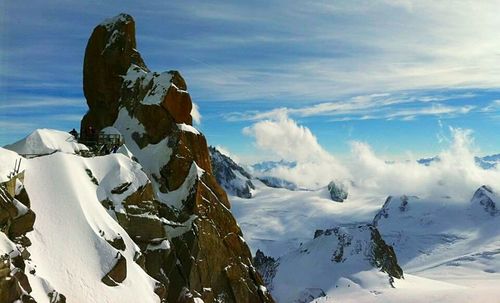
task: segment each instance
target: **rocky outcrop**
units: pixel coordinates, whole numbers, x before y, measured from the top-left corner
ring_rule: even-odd
[[[81,122],[82,134],[90,127],[98,130],[111,125],[120,132],[128,149],[142,166],[150,181],[135,192],[130,193],[124,184],[118,184],[115,192],[108,195],[123,195],[122,207],[118,210],[112,197],[103,198],[101,202],[110,212],[114,212],[117,220],[141,248],[142,254],[135,259],[147,272],[159,282],[156,293],[166,302],[193,302],[197,297],[205,302],[273,302],[263,285],[262,279],[251,263],[251,254],[242,237],[242,233],[229,209],[230,205],[225,192],[219,185],[214,175],[205,137],[191,126],[192,118],[190,114],[192,105],[185,81],[177,71],[158,73],[149,71],[136,49],[134,31],[134,21],[130,15],[121,14],[98,25],[90,38],[86,50],[84,68],[84,91],[90,109]]]
[[[491,187],[483,185],[475,192],[471,200],[473,206],[482,208],[485,212],[492,216],[499,215],[500,211],[497,205],[500,201],[500,197],[495,193]]]
[[[346,187],[342,184],[338,182],[331,181],[328,185],[327,188],[330,194],[331,199],[334,201],[339,202],[343,202],[347,199],[348,195],[348,193]]]
[[[335,236],[337,239],[338,245],[332,256],[332,261],[338,263],[342,263],[346,261],[348,255],[358,254],[362,252],[362,249],[366,249],[365,254],[372,265],[387,273],[391,279],[395,278],[399,279],[403,278],[403,272],[397,261],[397,258],[393,248],[385,243],[376,227],[370,224],[357,226],[355,233],[351,232],[355,229],[352,227],[337,227],[332,229],[322,230],[315,230],[314,239],[324,236]],[[369,232],[370,236],[370,241],[368,241],[366,248],[362,248],[361,241],[352,235],[360,232]],[[345,252],[349,249],[349,253]],[[354,251],[352,246],[355,246]],[[356,244],[352,242],[358,242]]]
[[[403,271],[399,265],[397,259],[396,255],[392,246],[386,244],[379,232],[376,228],[370,225],[372,245],[371,246],[371,261],[373,265],[379,268],[383,272],[385,272],[389,275],[392,286],[393,278],[400,279],[404,277],[403,275]]]
[[[36,216],[30,208],[30,200],[22,182],[24,171],[5,182],[0,184],[0,244],[2,244],[2,248],[7,249],[3,255],[0,252],[0,302],[16,302],[19,300],[24,303],[31,302],[36,302],[30,295],[32,288],[26,274],[35,275],[34,269],[31,269],[29,273],[26,263],[30,257],[28,247],[32,244],[26,234],[32,231]],[[43,281],[51,291],[47,294],[47,299],[55,303],[65,303],[65,297],[52,289],[47,281]]]
[[[121,14],[112,19],[107,20],[95,28],[87,45],[85,52],[83,71],[83,91],[89,107],[89,111],[82,120],[81,132],[82,136],[88,136],[88,127],[91,126],[96,129],[99,130],[112,124],[117,117],[118,113],[119,102],[121,97],[121,88],[123,81],[122,76],[125,75],[131,64],[147,69],[140,55],[136,50],[135,29],[133,18],[125,14]]]
[[[381,219],[388,219],[392,213],[393,217],[394,216],[408,211],[410,207],[410,200],[418,200],[418,197],[414,196],[409,197],[409,196],[404,195],[397,197],[392,196],[388,196],[382,207],[377,213],[374,218],[372,223],[376,227]]]
[[[269,176],[261,176],[257,178],[257,179],[266,185],[266,186],[274,188],[282,188],[290,190],[296,190],[298,189],[297,185],[289,181],[280,178]]]
[[[214,147],[210,146],[209,149],[212,165],[212,169],[217,181],[229,194],[244,198],[251,198],[252,194],[251,192],[255,187],[251,180],[252,179],[251,175],[229,157],[223,154]]]
[[[127,275],[127,268],[126,259],[119,252],[116,257],[116,262],[109,272],[102,278],[102,282],[107,285],[112,287],[117,286],[122,282],[124,281]]]
[[[267,271],[270,264],[276,265],[273,271],[272,280],[267,284],[275,298],[281,302],[307,302],[321,296],[325,296],[325,292],[333,288],[342,287],[343,281],[360,284],[364,278],[373,281],[378,280],[388,288],[393,287],[394,279],[403,279],[403,271],[399,265],[393,249],[382,238],[376,227],[371,224],[353,224],[340,226],[324,230],[316,230],[313,239],[300,245],[300,247],[287,253],[279,258],[275,262],[260,255],[261,264],[268,264]],[[364,277],[358,276],[361,269],[364,273]],[[379,273],[384,271],[385,275]]]
[[[257,270],[261,275],[263,279],[264,283],[269,290],[272,290],[272,281],[276,274],[276,270],[279,264],[273,257],[267,256],[260,250],[257,250],[255,256],[253,260],[255,266]]]

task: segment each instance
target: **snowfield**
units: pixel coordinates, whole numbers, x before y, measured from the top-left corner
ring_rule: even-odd
[[[400,194],[404,188],[399,188],[391,195],[382,191],[391,184],[376,178],[381,173],[395,180],[399,169],[404,169],[406,164],[384,164],[363,179],[350,182],[346,189],[348,196],[344,202],[333,202],[327,186],[307,190],[270,187],[257,179],[242,175],[235,163],[226,159],[220,165],[229,165],[236,181],[252,182],[251,197],[230,196],[233,211],[254,256],[259,251],[267,257],[265,263],[256,266],[263,274],[268,289],[279,303],[336,302],[500,302],[500,199],[497,167],[484,172],[476,166],[462,175],[469,179],[458,179],[467,166],[455,167],[444,161],[420,166],[413,172],[428,169],[423,176],[441,169],[438,180],[457,180],[468,185],[455,192],[456,184],[444,183],[435,185],[432,190],[415,188],[408,195]],[[0,150],[0,181],[5,181],[21,156],[15,152],[44,153],[39,157],[22,160],[20,170],[25,171],[24,184],[36,216],[34,230],[27,235],[33,244],[27,248],[31,255],[26,272],[33,290],[31,294],[38,302],[50,302],[47,293],[56,290],[65,295],[68,302],[160,302],[154,291],[156,281],[134,262],[141,251],[115,219],[116,214],[123,211],[121,202],[148,182],[169,159],[166,139],[143,150],[136,145],[121,146],[120,153],[86,159],[75,154],[85,148],[70,140],[66,133],[50,130],[38,130],[23,140]],[[192,186],[205,172],[194,163],[182,186],[162,197],[170,201],[182,201]],[[125,258],[127,274],[125,280],[116,287],[108,287],[101,280],[117,262],[121,255]],[[127,138],[141,127],[137,122],[120,112],[116,130]],[[17,254],[16,245],[0,232],[0,254]],[[170,247],[170,242],[166,240],[147,246],[151,250]],[[117,249],[108,242],[122,238],[125,249]],[[108,212],[100,203],[105,200],[112,204],[114,211]],[[443,163],[458,171],[443,170]],[[433,180],[425,180],[414,185],[428,184]],[[405,180],[421,180],[414,175]],[[482,180],[489,180],[488,184],[478,186]],[[170,237],[180,232],[168,230]],[[196,132],[183,126],[181,131]],[[144,167],[135,162],[134,158],[140,159]],[[235,182],[224,184],[234,187]],[[98,294],[88,298],[89,293]]]
[[[276,259],[279,265],[270,289],[277,302],[380,302],[500,302],[500,290],[498,286],[500,279],[500,214],[492,215],[481,201],[488,197],[499,207],[500,197],[483,189],[484,195],[471,192],[468,201],[458,201],[445,197],[421,199],[417,197],[371,195],[354,187],[350,189],[349,198],[343,203],[332,202],[326,188],[313,191],[294,191],[267,187],[259,181],[252,181],[256,186],[253,199],[242,199],[231,195],[232,209],[253,252],[259,250]],[[404,272],[404,279],[394,279],[394,288],[387,283],[387,275],[367,265],[361,254],[350,254],[343,263],[332,262],[331,257],[339,246],[332,242],[313,237],[317,229],[330,229],[337,226],[344,228],[358,224],[372,223],[377,227],[386,243],[394,248],[398,261]],[[366,243],[366,239],[354,235],[353,239],[360,239]]]
[[[66,132],[52,129],[38,129],[25,138],[13,144],[5,146],[5,148],[16,152],[19,154],[31,156],[32,155],[39,155],[50,154],[59,151],[67,153],[76,153],[83,150],[89,150],[86,146],[78,143],[72,135]]]
[[[134,256],[141,251],[124,230],[108,213],[99,201],[102,195],[109,195],[110,191],[126,181],[133,183],[129,189],[145,184],[148,179],[138,164],[120,153],[94,158],[85,158],[61,152],[50,155],[27,160],[23,159],[25,174],[24,183],[31,201],[31,207],[36,215],[34,231],[27,234],[33,244],[28,249],[31,255],[31,261],[27,265],[33,267],[35,274],[27,274],[33,289],[32,296],[39,302],[49,302],[46,283],[41,278],[49,282],[50,286],[66,296],[68,302],[160,302],[154,292],[155,280],[145,273],[134,261]],[[115,265],[119,253],[125,257],[127,265],[127,277],[119,286],[110,287],[101,282],[101,278]],[[1,176],[5,175],[7,170],[14,166],[15,157],[11,151],[0,149],[0,156],[3,162]],[[112,247],[107,241],[122,237],[126,247],[123,251]],[[0,254],[7,253],[11,250],[7,238],[1,237]],[[99,184],[95,184],[89,175],[89,171]],[[88,293],[99,294],[90,297]]]

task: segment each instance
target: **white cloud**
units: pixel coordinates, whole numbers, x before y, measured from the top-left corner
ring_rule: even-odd
[[[8,99],[3,99],[0,104],[0,109],[23,109],[30,108],[53,107],[69,106],[76,107],[87,107],[86,102],[84,98],[74,98],[51,96],[29,96],[17,95]]]
[[[368,193],[386,195],[416,195],[422,197],[435,196],[439,197],[450,196],[460,201],[468,201],[475,189],[484,184],[496,186],[500,183],[500,168],[489,170],[484,170],[476,165],[474,157],[479,151],[475,149],[471,130],[449,128],[450,137],[445,139],[450,145],[439,154],[440,161],[433,163],[429,166],[418,164],[415,159],[387,163],[385,158],[377,155],[367,143],[356,141],[351,142],[351,153],[346,160],[340,161],[326,151],[320,146],[315,137],[307,127],[301,126],[285,115],[276,120],[260,121],[245,129],[244,133],[253,137],[258,148],[264,151],[273,153],[285,160],[297,161],[297,166],[292,168],[282,167],[272,170],[270,174],[296,183],[300,186],[314,188],[325,186],[331,180],[338,180],[350,185],[356,194],[364,194]]]
[[[249,127],[243,128],[243,134],[254,137],[256,145],[261,149],[272,152],[278,156],[286,159],[300,161],[319,161],[328,160],[329,156],[327,152],[319,145],[316,138],[307,127],[301,126],[294,121],[290,119],[285,115],[281,115],[275,120],[266,120],[258,122]]]
[[[192,92],[204,100],[278,99],[299,102],[326,100],[352,95],[369,94],[373,92],[465,87],[484,88],[500,87],[500,66],[497,61],[500,44],[498,37],[500,2],[496,0],[471,1],[398,0],[316,1],[307,5],[297,0],[275,0],[249,3],[245,1],[198,1],[168,4],[163,1],[152,1],[147,8],[135,2],[123,3],[121,8],[136,17],[139,50],[153,70],[165,70],[173,66],[164,66],[165,58],[187,78]],[[101,1],[92,1],[92,5],[73,0],[70,5],[61,5],[57,2],[37,1],[12,1],[5,6],[4,23],[0,30],[0,39],[12,37],[1,51],[0,87],[58,88],[68,85],[76,90],[81,86],[81,56],[91,30],[100,20],[117,13],[113,4]],[[38,48],[26,46],[25,39],[32,41]],[[65,30],[70,24],[73,30]],[[60,65],[62,55],[65,63]]]
[[[329,121],[370,120],[377,119],[399,119],[408,121],[413,120],[420,116],[443,116],[464,115],[474,110],[477,106],[471,105],[455,106],[438,103],[458,99],[463,99],[472,98],[476,95],[470,93],[458,94],[453,94],[448,96],[438,95],[411,96],[405,93],[393,94],[381,94],[363,95],[350,98],[344,101],[328,102],[294,108],[288,108],[284,107],[262,112],[251,111],[238,113],[239,112],[226,114],[225,117],[228,121],[258,121],[266,119],[272,119],[284,115],[295,117],[310,117],[314,116],[335,117]]]
[[[192,118],[194,123],[198,125],[201,123],[202,116],[200,112],[199,113],[199,108],[197,104],[193,102],[192,103],[192,109],[190,115],[191,113]]]
[[[276,97],[299,102],[310,100],[324,100],[352,94],[367,94],[375,92],[447,88],[500,88],[500,67],[497,63],[500,43],[496,29],[500,27],[500,20],[496,13],[500,8],[500,1],[423,1],[367,0],[354,2],[321,1],[305,6],[289,0],[285,11],[279,1],[273,2],[259,13],[262,28],[258,26],[246,31],[233,33],[233,39],[224,36],[226,43],[215,44],[219,35],[208,35],[206,42],[197,40],[198,46],[206,44],[210,49],[219,44],[219,49],[240,45],[244,35],[248,47],[267,49],[282,44],[286,55],[273,57],[269,60],[249,61],[244,58],[238,62],[210,63],[225,73],[215,73],[206,66],[193,66],[187,72],[200,81],[200,85],[214,93],[213,97],[231,100],[264,98],[272,100]],[[234,16],[241,16],[247,7],[217,10],[217,15],[226,13]],[[244,19],[234,27],[244,29],[255,18]],[[222,88],[217,83],[231,83]]]
[[[346,177],[347,173],[338,162],[336,158],[331,155],[318,143],[317,139],[308,128],[300,125],[285,115],[281,115],[276,120],[266,120],[258,122],[249,127],[243,128],[243,133],[254,138],[257,148],[270,154],[289,161],[294,161],[298,164],[292,168],[280,167],[272,171],[274,175],[307,187],[316,187],[324,185],[325,180],[341,175]]]
[[[492,112],[500,110],[500,100],[493,100],[492,102],[485,107],[480,110],[482,112]]]

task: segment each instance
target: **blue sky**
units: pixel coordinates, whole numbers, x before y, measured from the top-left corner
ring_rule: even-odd
[[[308,3],[293,1],[152,1],[144,4],[133,1],[4,1],[0,5],[0,145],[10,143],[41,127],[64,129],[78,128],[80,119],[87,109],[82,92],[82,63],[86,43],[94,26],[106,18],[122,12],[130,13],[136,20],[138,47],[150,69],[158,71],[178,69],[187,81],[193,100],[198,104],[202,117],[199,127],[206,135],[210,144],[219,145],[249,159],[259,153],[251,136],[243,134],[243,129],[264,120],[275,120],[284,115],[311,130],[325,149],[335,154],[347,154],[350,140],[366,141],[377,153],[400,158],[410,152],[422,156],[434,155],[443,148],[449,127],[471,129],[480,154],[500,153],[500,34],[499,1],[410,1],[402,0],[316,1]]]

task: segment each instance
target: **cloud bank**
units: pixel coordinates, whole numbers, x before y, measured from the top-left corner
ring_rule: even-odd
[[[296,161],[298,166],[292,167],[279,167],[270,171],[271,175],[294,182],[299,186],[313,189],[325,186],[332,180],[340,181],[359,192],[364,192],[383,195],[415,195],[421,197],[452,197],[459,201],[467,201],[475,189],[484,184],[500,189],[500,167],[488,170],[483,169],[476,164],[474,157],[479,152],[475,148],[471,130],[449,128],[449,145],[438,154],[440,161],[433,162],[428,166],[418,164],[414,158],[406,161],[390,162],[375,153],[367,143],[356,141],[351,142],[351,153],[347,158],[340,160],[326,151],[318,142],[316,138],[308,128],[300,125],[283,114],[278,119],[260,121],[244,129],[243,133],[254,138],[256,147],[265,152],[273,154],[285,160]]]

